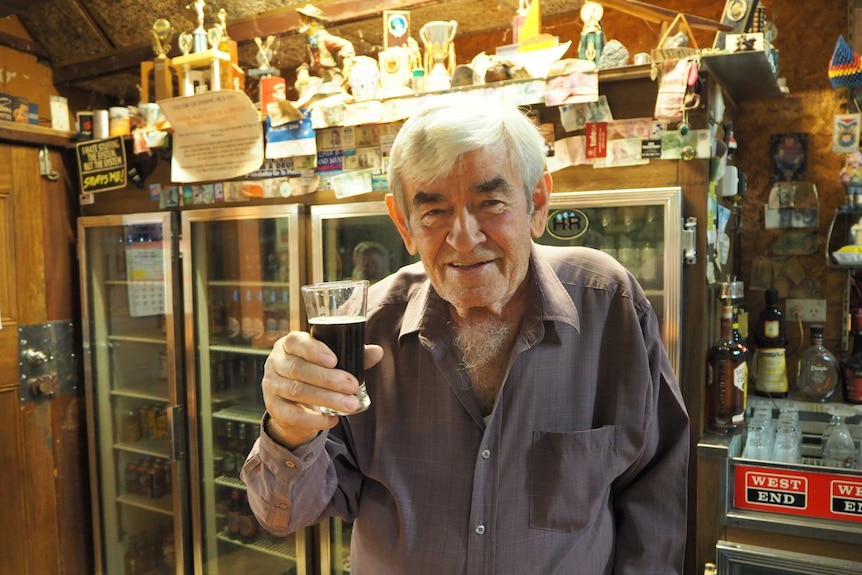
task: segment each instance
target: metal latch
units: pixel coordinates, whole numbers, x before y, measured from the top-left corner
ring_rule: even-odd
[[[683,263],[687,265],[693,265],[697,263],[696,233],[697,229],[697,217],[688,217],[684,222],[681,240],[683,259]]]
[[[19,359],[19,401],[24,402],[50,398],[54,396],[74,393],[78,383],[78,366],[75,352],[74,333],[74,325],[66,320],[18,327],[19,345],[18,353]]]

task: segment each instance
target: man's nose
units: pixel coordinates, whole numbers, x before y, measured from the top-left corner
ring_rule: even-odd
[[[475,215],[465,209],[458,212],[454,220],[450,231],[447,240],[456,250],[463,251],[469,251],[485,239],[480,223]]]

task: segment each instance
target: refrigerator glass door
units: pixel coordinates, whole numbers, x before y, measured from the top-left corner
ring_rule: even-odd
[[[273,575],[306,574],[305,532],[281,538],[272,535],[258,525],[248,506],[245,487],[238,475],[257,436],[264,409],[261,386],[264,362],[275,341],[286,332],[300,327],[299,288],[302,280],[300,254],[301,239],[300,205],[291,205],[195,210],[182,213],[182,242],[187,378],[190,383],[190,420],[195,432],[190,436],[192,499],[192,514],[195,527],[195,573],[219,575],[247,574]]]
[[[343,279],[369,279],[372,283],[407,264],[418,261],[418,256],[412,256],[408,253],[398,232],[389,217],[384,201],[328,205],[316,205],[311,207],[311,248],[312,282],[333,281]],[[339,519],[335,518],[320,526],[321,548],[319,552],[320,574],[349,574],[350,526]]]
[[[548,221],[544,233],[536,242],[549,245],[586,246],[599,249],[612,255],[638,279],[657,314],[667,355],[675,373],[679,376],[680,337],[682,278],[682,190],[678,187],[552,193]]]
[[[410,256],[395,226],[389,217],[384,201],[328,205],[316,205],[311,207],[312,259],[312,280],[316,282],[349,279],[367,279],[373,283],[406,264],[418,261],[418,256]]]
[[[135,575],[141,573],[182,573],[188,527],[183,429],[183,397],[179,365],[174,292],[176,253],[170,214],[88,217],[78,219],[86,389],[96,567],[96,573]]]

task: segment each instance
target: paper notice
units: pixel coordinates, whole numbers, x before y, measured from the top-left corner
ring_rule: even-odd
[[[264,158],[263,131],[254,105],[244,92],[232,90],[222,90],[163,100],[158,102],[174,131],[171,174],[171,181],[181,183],[230,179],[245,175],[261,167]]]

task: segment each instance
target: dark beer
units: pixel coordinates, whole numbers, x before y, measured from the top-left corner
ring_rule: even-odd
[[[314,318],[309,320],[311,336],[325,343],[337,356],[337,368],[349,372],[355,376],[361,385],[364,381],[364,374],[363,359],[365,339],[365,329],[366,321],[364,317],[352,316],[335,317],[330,316]]]

